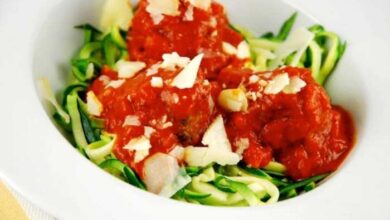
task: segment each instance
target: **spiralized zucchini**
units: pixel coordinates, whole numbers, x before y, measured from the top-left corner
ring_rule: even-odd
[[[99,74],[102,67],[107,65],[113,68],[117,61],[128,57],[125,31],[121,29],[119,24],[113,25],[103,33],[91,25],[85,24],[75,27],[84,31],[84,43],[79,52],[71,61],[73,78],[69,85],[63,90],[61,104],[57,102],[47,80],[42,80],[44,91],[44,97],[54,106],[55,112],[53,116],[64,129],[72,134],[74,144],[84,156],[108,172],[136,187],[146,191],[145,185],[131,168],[122,162],[116,159],[112,152],[117,136],[104,131],[105,121],[88,114],[87,105],[83,99],[89,85]],[[205,167],[188,167],[182,168],[172,184],[165,187],[160,195],[192,203],[216,206],[259,206],[273,203],[296,196],[301,193],[313,189],[327,174],[317,176],[301,181],[293,181],[286,176],[286,166],[273,161],[262,169],[249,168],[241,164],[234,166],[222,166],[211,164]],[[306,29],[315,36],[300,52],[296,50],[281,59],[283,64],[292,64],[311,69],[314,78],[318,83],[323,84],[335,68],[345,50],[346,46],[336,34],[327,31],[319,24]],[[237,31],[241,33],[250,46],[251,52],[251,62],[247,65],[257,71],[265,71],[270,69],[273,61],[279,59],[277,51],[288,39],[297,16],[295,12],[283,25],[277,35],[269,32],[257,37],[247,29],[237,26],[231,26]],[[247,104],[245,99],[240,107],[245,108]],[[230,110],[235,111],[230,105],[226,105]],[[234,97],[229,97],[235,101]]]
[[[323,85],[334,70],[337,64],[345,52],[346,47],[346,43],[342,41],[338,35],[332,32],[326,31],[325,28],[320,25],[314,25],[306,29],[315,35],[308,45],[302,45],[301,50],[295,50],[295,48],[290,48],[292,51],[290,55],[281,57],[276,54],[280,48],[286,46],[285,43],[290,40],[298,40],[296,39],[291,39],[290,34],[295,22],[298,13],[294,13],[282,26],[279,32],[276,36],[272,33],[268,32],[258,37],[245,28],[233,25],[232,26],[235,30],[242,34],[249,44],[252,55],[251,63],[247,65],[256,71],[272,70],[279,67],[279,59],[281,59],[283,64],[301,67],[308,68],[312,71],[313,78],[320,84]]]

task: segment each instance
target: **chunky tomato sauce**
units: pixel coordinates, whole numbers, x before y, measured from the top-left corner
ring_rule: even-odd
[[[284,164],[289,175],[296,180],[333,171],[339,166],[353,145],[354,129],[351,118],[347,112],[340,107],[332,106],[329,98],[324,89],[314,81],[309,70],[287,67],[272,72],[256,73],[243,67],[246,60],[240,60],[235,57],[222,52],[222,42],[228,42],[236,47],[243,40],[241,36],[230,28],[223,7],[213,2],[209,12],[194,8],[194,21],[183,21],[183,16],[166,16],[159,24],[155,25],[146,9],[146,1],[141,1],[133,21],[133,25],[128,34],[128,44],[130,59],[146,62],[148,67],[132,78],[126,80],[119,88],[107,87],[107,81],[118,79],[118,73],[105,66],[100,77],[94,81],[90,88],[97,96],[104,106],[102,118],[106,119],[106,130],[119,135],[114,152],[118,158],[129,165],[142,175],[143,161],[135,163],[133,152],[123,148],[131,139],[145,134],[145,129],[151,128],[155,131],[150,135],[151,151],[148,157],[157,152],[169,153],[175,146],[201,146],[201,138],[208,127],[217,115],[222,114],[225,121],[226,130],[234,151],[238,150],[245,143],[247,148],[242,152],[243,160],[248,166],[259,168],[266,166],[273,159]],[[205,54],[195,85],[189,89],[179,89],[165,84],[161,89],[151,86],[151,76],[147,76],[146,71],[152,65],[162,60],[162,54],[176,52],[183,56],[192,58],[201,52]],[[281,93],[272,95],[262,94],[262,85],[250,83],[249,77],[255,74],[259,76],[262,82],[270,80],[275,76],[286,72],[291,77],[297,76],[307,84],[298,94],[289,94]],[[261,94],[250,100],[247,112],[225,112],[218,104],[217,97],[223,89],[240,87],[244,87],[248,94]],[[170,71],[159,69],[157,75],[167,83],[179,73],[180,69]],[[140,126],[123,126],[127,115],[137,116],[140,122]],[[189,3],[183,3],[179,8],[183,15]]]
[[[149,13],[145,9],[147,5],[147,1],[140,1],[139,8],[133,19],[131,30],[129,32],[129,39],[128,43],[129,53],[132,59],[139,60],[152,64],[161,60],[161,56],[165,53],[176,51],[182,56],[193,57],[201,53],[205,54],[203,61],[202,68],[205,74],[210,78],[215,78],[221,69],[229,65],[235,65],[239,66],[244,64],[231,56],[225,55],[222,51],[222,42],[226,42],[230,43],[235,47],[243,40],[242,36],[229,27],[223,6],[219,4],[213,3],[209,11],[206,11],[194,8],[193,21],[182,21],[189,4],[188,2],[184,2],[180,7],[181,16],[166,16],[157,26],[153,21]]]

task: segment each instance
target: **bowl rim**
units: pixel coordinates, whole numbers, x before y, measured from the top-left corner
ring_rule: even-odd
[[[14,37],[16,42],[23,42],[19,45],[12,43],[5,48],[12,49],[25,47],[27,52],[20,54],[12,52],[8,60],[11,64],[18,64],[19,59],[25,61],[18,69],[18,73],[13,76],[5,76],[6,81],[18,79],[23,93],[16,96],[17,100],[13,100],[13,97],[3,97],[12,104],[12,113],[1,110],[2,115],[10,115],[9,119],[2,116],[7,125],[12,125],[10,129],[1,128],[1,133],[11,136],[13,140],[6,140],[8,144],[14,147],[34,143],[41,145],[43,149],[58,158],[64,157],[67,162],[72,161],[73,165],[80,165],[84,172],[76,171],[67,167],[63,167],[56,165],[49,169],[49,174],[55,174],[58,170],[68,172],[59,175],[59,179],[51,184],[61,184],[60,180],[68,183],[67,187],[78,187],[70,183],[69,178],[76,176],[90,184],[90,179],[99,180],[100,185],[90,188],[84,184],[80,186],[86,193],[86,199],[76,195],[75,199],[80,199],[77,204],[90,201],[89,208],[96,207],[104,208],[104,203],[97,201],[91,203],[91,198],[96,198],[95,193],[99,193],[110,201],[115,198],[126,204],[117,205],[121,209],[131,204],[133,210],[138,208],[142,210],[145,204],[153,204],[156,209],[154,213],[136,213],[141,217],[149,217],[153,216],[168,217],[172,214],[165,211],[176,205],[179,214],[188,213],[195,213],[189,219],[195,219],[204,212],[213,216],[225,216],[229,219],[241,216],[249,216],[255,213],[260,216],[276,218],[289,217],[292,211],[299,210],[301,205],[309,205],[312,201],[326,206],[328,200],[318,202],[327,191],[337,190],[339,182],[338,171],[335,177],[329,179],[325,185],[307,194],[266,207],[232,208],[228,209],[221,207],[196,206],[167,199],[143,192],[113,177],[107,178],[108,174],[97,168],[86,159],[75,153],[75,149],[68,146],[69,144],[55,128],[42,107],[39,99],[36,95],[33,78],[29,77],[25,78],[23,74],[30,73],[33,65],[31,61],[34,50],[31,46],[38,35],[37,26],[42,25],[44,18],[38,13],[47,14],[53,5],[58,4],[59,0],[50,3],[46,0],[37,0],[35,5],[31,3],[30,12],[20,11],[12,16],[7,12],[10,18],[19,15],[23,14],[30,19],[31,26],[24,30],[33,36],[24,43],[20,29]],[[12,166],[13,159],[18,158],[17,162],[29,161],[29,156],[19,150],[11,151],[5,151],[1,148],[1,152],[9,152],[9,158],[0,155],[0,177],[13,186],[17,191],[22,193],[28,199],[35,202],[38,206],[61,218],[79,218],[81,213],[64,213],[63,209],[51,203],[49,198],[56,198],[56,194],[53,188],[49,187],[45,190],[36,188],[42,183],[40,179],[26,183],[26,178],[35,178],[26,172],[25,176],[14,171],[23,171]],[[357,152],[362,150],[360,146],[368,141],[361,141],[355,147],[342,167],[344,173],[349,171],[355,173],[352,162]],[[37,173],[39,169],[53,161],[48,160],[42,164],[34,166],[32,162],[28,162],[33,173]],[[69,188],[59,195],[62,199],[67,198],[66,193],[73,192],[72,197],[77,192],[76,188]],[[101,192],[108,186],[115,186],[115,190],[111,193]],[[10,86],[1,84],[0,92],[6,94]],[[17,8],[22,6],[22,1],[15,1],[9,5]],[[360,135],[360,141],[367,136],[365,128]],[[48,131],[43,134],[32,131],[37,127],[41,130]],[[112,217],[106,209],[102,216]],[[29,114],[21,116],[26,109],[30,110]],[[71,206],[74,210],[81,211],[75,206]],[[13,70],[8,65],[5,70]],[[15,132],[23,133],[16,137]],[[44,139],[35,140],[37,136]],[[300,211],[296,217],[304,213]],[[54,151],[52,145],[57,145]],[[22,22],[15,20],[18,25]],[[26,125],[20,129],[19,125]],[[300,10],[303,14],[306,10]],[[45,193],[52,194],[43,196]]]

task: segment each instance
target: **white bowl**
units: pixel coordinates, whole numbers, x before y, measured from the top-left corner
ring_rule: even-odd
[[[373,7],[369,2],[358,4],[351,0],[340,2],[335,0],[323,2],[296,0],[290,2],[263,0],[221,0],[226,6],[232,21],[261,33],[269,30],[276,31],[282,22],[298,8],[292,5],[297,5],[301,8],[297,26],[303,25],[307,26],[317,21],[306,12],[311,14],[329,29],[341,34],[350,43],[346,54],[328,83],[328,90],[334,102],[342,105],[352,112],[358,132],[357,144],[344,165],[329,180],[316,190],[296,198],[266,207],[244,208],[217,208],[187,204],[159,197],[139,190],[109,175],[81,156],[63,136],[52,122],[41,104],[35,85],[38,77],[47,76],[57,92],[64,86],[69,69],[69,60],[82,42],[82,34],[73,28],[74,25],[88,22],[96,25],[103,0],[87,1],[68,0],[62,1],[36,0],[31,2],[17,0],[0,3],[1,57],[0,70],[2,77],[0,81],[1,109],[0,132],[2,141],[0,145],[0,176],[30,200],[60,219],[123,219],[127,218],[154,219],[236,219],[240,218],[301,219],[361,218],[390,219],[390,212],[385,203],[390,195],[387,184],[390,180],[389,147],[389,114],[390,110],[389,93],[390,71],[386,64],[390,49],[387,41],[390,37],[389,24],[379,22],[390,17],[386,12],[390,5],[386,0],[378,1],[378,7]]]

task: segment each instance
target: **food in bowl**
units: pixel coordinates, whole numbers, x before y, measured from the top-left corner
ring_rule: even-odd
[[[63,129],[71,134],[71,141],[81,154],[102,168],[138,188],[166,197],[193,203],[217,206],[253,206],[269,204],[293,197],[315,188],[318,183],[339,167],[353,146],[354,138],[354,125],[349,113],[339,106],[333,106],[323,86],[345,51],[346,45],[335,33],[327,31],[320,25],[292,29],[298,13],[293,14],[282,26],[278,34],[268,32],[259,36],[244,28],[230,23],[223,6],[215,1],[205,0],[141,0],[133,9],[126,0],[106,0],[99,29],[87,24],[76,26],[84,31],[84,43],[79,52],[71,61],[71,80],[64,90],[59,104],[54,97],[46,80],[42,80],[45,96],[55,108],[54,118]]]

